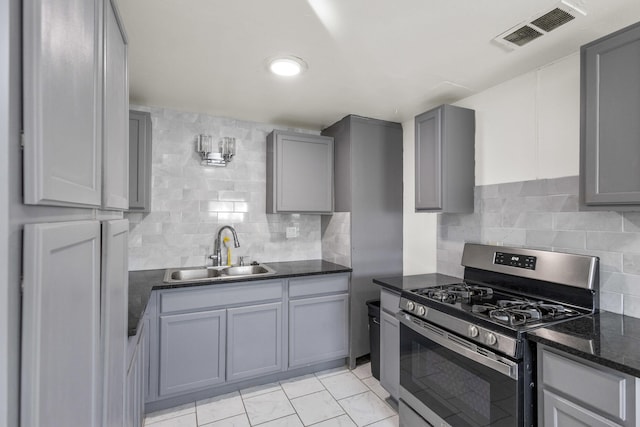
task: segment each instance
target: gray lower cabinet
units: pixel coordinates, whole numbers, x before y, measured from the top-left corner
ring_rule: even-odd
[[[142,427],[144,418],[145,387],[146,385],[145,377],[147,365],[147,348],[146,344],[147,336],[147,324],[143,320],[136,335],[129,338],[128,348],[126,385],[125,400],[125,420],[124,425],[127,427]],[[107,425],[116,425],[114,424],[104,424]]]
[[[150,113],[130,110],[129,115],[129,199],[128,207],[130,211],[142,212],[146,212],[150,211],[151,205],[151,179],[152,157],[152,125]]]
[[[543,390],[543,404],[545,408],[544,417],[544,426],[555,427],[619,427],[620,425],[594,413],[569,400],[558,396],[550,391]]]
[[[448,105],[443,105],[415,117],[415,211],[454,213],[466,213],[474,211],[475,164],[475,114],[474,110]]]
[[[640,391],[640,380],[630,376],[545,346],[538,346],[538,419],[542,421],[542,427],[612,426],[637,427],[640,422],[640,418],[636,400]]]
[[[640,114],[640,23],[629,27],[581,47],[581,145],[580,190],[581,202],[586,209],[623,210],[639,210],[640,201]]]
[[[380,329],[380,384],[395,400],[399,400],[400,374],[400,335],[399,322],[396,318],[395,315],[399,309],[399,294],[381,289],[381,306]]]
[[[163,396],[200,389],[225,382],[226,309],[191,313],[161,315],[159,319],[160,331],[160,354],[159,395]]]
[[[399,396],[400,355],[399,354],[400,343],[399,330],[399,321],[393,316],[381,310],[380,327],[381,334],[380,341],[381,362],[380,373],[380,385],[388,391],[393,398],[397,400]]]
[[[227,310],[227,363],[226,367],[227,381],[237,380],[261,375],[282,370],[282,302],[254,305],[246,307],[231,308]]]
[[[230,386],[273,375],[286,376],[289,369],[336,361],[348,355],[349,273],[308,276],[288,279],[270,279],[153,291],[143,320],[149,329],[144,341],[147,363],[142,384],[146,402],[151,410],[161,409],[191,395],[197,400],[208,393],[215,394],[216,388]]]
[[[333,168],[333,156],[334,142],[332,137],[275,130],[267,136],[267,213],[289,212],[302,213],[315,213],[328,214],[333,212]]]
[[[289,302],[289,367],[297,367],[348,356],[348,318],[349,298],[346,294],[299,299]]]

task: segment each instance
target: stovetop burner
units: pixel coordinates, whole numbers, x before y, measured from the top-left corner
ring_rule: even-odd
[[[521,299],[515,299],[513,300],[499,300],[494,304],[487,303],[472,305],[471,312],[479,314],[484,314],[489,318],[503,324],[513,326],[523,325],[534,322],[559,319],[579,315],[578,311],[559,304],[548,303],[543,301],[532,301]]]
[[[493,294],[493,288],[461,283],[460,284],[446,285],[442,285],[437,287],[424,289],[417,291],[418,294],[422,294],[428,298],[441,302],[452,304],[456,302],[469,302],[474,299],[490,298]]]
[[[433,301],[437,304],[443,304],[453,310],[458,310],[469,313],[476,317],[482,318],[512,328],[544,323],[582,314],[578,311],[561,304],[546,301],[529,299],[518,295],[514,295],[486,286],[464,283],[445,285],[430,288],[418,289],[410,292],[427,300]]]

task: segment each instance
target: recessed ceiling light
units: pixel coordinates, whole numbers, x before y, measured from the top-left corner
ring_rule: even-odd
[[[284,56],[280,57],[271,58],[268,62],[268,66],[270,71],[275,74],[280,76],[284,76],[288,77],[295,76],[306,70],[307,64],[300,58],[293,56]]]

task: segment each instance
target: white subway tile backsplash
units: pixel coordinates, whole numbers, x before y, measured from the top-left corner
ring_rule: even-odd
[[[152,116],[153,151],[152,156],[152,198],[151,213],[126,213],[131,223],[129,268],[133,270],[202,265],[210,263],[207,257],[213,250],[213,244],[218,228],[223,225],[232,225],[238,230],[241,247],[233,250],[234,263],[238,255],[247,255],[257,261],[285,261],[322,258],[319,215],[266,215],[266,137],[276,126],[161,108],[131,106],[132,109],[150,111]],[[201,133],[211,134],[215,139],[225,136],[237,137],[237,154],[227,167],[201,167],[199,155],[195,152],[195,137]],[[285,228],[294,224],[300,229],[296,238],[285,238]],[[317,132],[297,129],[308,134]]]
[[[551,179],[488,185],[475,187],[476,211],[472,214],[438,214],[437,268],[440,273],[462,276],[463,270],[459,264],[465,242],[520,246],[598,256],[600,260],[600,302],[603,309],[640,318],[640,212],[621,213],[617,212],[580,211],[578,201],[579,180],[577,176]]]

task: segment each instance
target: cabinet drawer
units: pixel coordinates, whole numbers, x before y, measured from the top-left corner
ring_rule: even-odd
[[[308,296],[343,292],[347,292],[349,288],[349,274],[341,274],[339,275],[322,275],[299,278],[289,280],[289,296],[292,298]]]
[[[623,423],[630,418],[634,404],[634,381],[623,374],[601,367],[596,368],[547,350],[542,349],[542,381],[545,388],[550,387],[570,397],[572,401],[583,404],[587,407],[595,409],[603,414]]]
[[[400,299],[400,295],[396,293],[382,289],[381,292],[381,308],[391,314],[395,314],[399,311]]]
[[[283,283],[280,279],[270,281],[263,281],[234,283],[222,285],[213,285],[190,289],[184,289],[161,291],[160,296],[160,312],[162,313],[201,309],[218,307],[280,299],[283,295]]]

